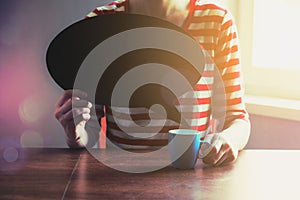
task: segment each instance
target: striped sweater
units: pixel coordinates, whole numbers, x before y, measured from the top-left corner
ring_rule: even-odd
[[[191,0],[189,13],[182,26],[182,28],[194,37],[199,43],[205,51],[206,63],[202,77],[194,88],[193,94],[185,94],[180,100],[181,112],[192,112],[191,117],[187,119],[191,128],[206,132],[221,131],[227,128],[237,119],[242,119],[248,122],[248,115],[244,105],[239,51],[239,47],[236,29],[231,14],[225,9],[205,1]],[[167,130],[178,127],[178,123],[168,119],[164,120],[150,110],[143,108],[116,108],[106,107],[107,137],[112,141],[125,146],[161,146],[167,144]],[[128,12],[129,5],[128,0],[117,0],[107,5],[97,8],[87,15],[87,18],[109,13]],[[149,124],[149,116],[151,116],[151,124]],[[196,102],[192,104],[190,102]]]

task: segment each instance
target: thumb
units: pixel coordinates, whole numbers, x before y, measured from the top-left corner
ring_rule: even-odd
[[[219,133],[214,133],[212,134],[208,134],[202,142],[201,140],[201,146],[200,148],[198,157],[201,158],[201,159],[205,157],[210,153],[213,148],[216,148],[217,152],[220,150],[222,144],[219,139],[220,138]]]

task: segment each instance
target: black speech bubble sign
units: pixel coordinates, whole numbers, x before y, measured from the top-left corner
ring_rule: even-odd
[[[122,32],[138,28],[149,27],[163,28],[176,31],[192,39],[192,37],[181,28],[167,21],[157,18],[148,16],[133,14],[119,14],[102,15],[95,17],[82,20],[69,26],[56,36],[49,46],[46,57],[47,65],[50,74],[57,84],[64,89],[73,89],[75,80],[78,72],[83,62],[89,53],[99,44],[111,37]],[[119,57],[108,66],[98,66],[106,69],[99,79],[96,94],[90,94],[86,91],[92,98],[95,97],[95,103],[103,105],[111,105],[111,95],[116,84],[121,77],[130,70],[139,65],[149,63],[159,63],[168,66],[182,74],[192,87],[198,82],[201,77],[201,73],[188,60],[181,56],[164,50],[158,49],[145,48],[129,52]],[[173,104],[176,97],[169,88],[155,84],[141,86],[132,96],[130,102],[130,107],[150,107],[154,104],[159,104],[164,106],[168,112],[168,116],[176,121],[181,117]],[[198,56],[203,68],[205,63],[204,55],[200,52]],[[162,77],[167,76],[167,74],[158,74]],[[86,81],[89,81],[89,77],[86,77]],[[118,48],[117,45],[111,48]],[[123,105],[112,105],[115,106],[125,106]],[[136,41],[126,41],[130,43]],[[75,88],[79,90],[84,88]],[[167,96],[171,98],[163,98]],[[166,34],[165,37],[170,37]],[[176,40],[173,44],[176,45]],[[101,54],[98,58],[101,59]]]

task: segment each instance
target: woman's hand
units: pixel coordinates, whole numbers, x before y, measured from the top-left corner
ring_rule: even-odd
[[[202,158],[203,163],[213,166],[219,166],[228,164],[232,163],[237,159],[238,153],[238,149],[228,142],[225,135],[222,135],[222,133],[217,133],[207,136],[206,140],[212,145],[210,146],[206,144],[201,145],[200,153],[200,158]],[[206,154],[202,152],[208,152]],[[201,153],[202,153],[202,157]]]
[[[87,99],[87,95],[85,92],[78,90],[66,90],[58,100],[55,107],[55,117],[60,123],[63,127],[65,131],[67,144],[71,147],[83,147],[86,145],[82,138],[86,138],[85,125],[88,120],[90,120],[91,116],[90,114],[92,105]]]

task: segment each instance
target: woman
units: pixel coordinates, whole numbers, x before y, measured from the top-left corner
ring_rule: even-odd
[[[209,100],[207,110],[200,111],[206,115],[200,116],[194,128],[200,131],[207,131],[209,128],[209,124],[201,124],[201,118],[211,119],[211,112],[214,119],[216,133],[207,135],[207,139],[213,144],[213,148],[202,157],[204,163],[211,165],[217,166],[234,162],[237,158],[238,152],[244,148],[248,140],[250,132],[250,122],[244,105],[240,62],[238,40],[236,30],[230,13],[225,9],[206,1],[192,0],[155,0],[151,1],[147,0],[117,0],[105,6],[98,7],[92,12],[87,15],[87,18],[99,15],[106,14],[128,13],[141,14],[161,18],[173,23],[183,28],[195,38],[206,52],[208,59],[214,62],[215,66],[213,69],[207,65],[206,71],[209,77],[212,71],[218,71],[225,89],[225,103],[218,103],[215,95]],[[91,103],[86,100],[87,96],[84,92],[76,90],[67,90],[57,102],[56,107],[55,115],[65,129],[68,146],[75,148],[89,146],[98,138],[97,119],[90,113]],[[160,138],[153,138],[153,140],[138,140],[130,139],[114,133],[108,120],[108,130],[107,135],[111,140],[125,145],[138,146],[156,146],[165,145],[166,139],[160,134]],[[198,84],[199,87],[195,87],[195,91],[201,92],[201,79]],[[106,108],[106,113],[102,115],[110,115],[109,108]],[[219,84],[214,81],[214,85]],[[99,110],[104,110],[102,106]],[[215,90],[215,94],[219,91]],[[224,105],[223,107],[217,106]]]

